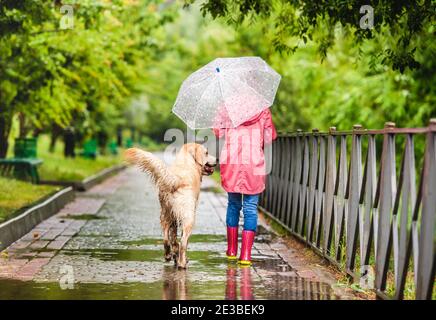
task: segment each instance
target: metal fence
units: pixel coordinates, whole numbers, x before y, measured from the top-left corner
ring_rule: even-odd
[[[406,298],[431,299],[434,295],[436,237],[435,233],[436,215],[436,119],[432,119],[426,128],[396,128],[394,123],[388,122],[382,130],[367,130],[356,124],[352,131],[338,131],[333,127],[327,132],[319,132],[315,129],[310,133],[299,132],[279,135],[272,147],[272,169],[267,178],[267,185],[260,201],[261,210],[274,219],[294,235],[311,246],[316,252],[336,265],[363,285],[372,286],[379,298],[402,299]]]

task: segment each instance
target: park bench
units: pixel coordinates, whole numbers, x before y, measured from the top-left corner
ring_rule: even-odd
[[[18,179],[23,180],[27,180],[30,176],[30,181],[36,184],[40,181],[37,169],[37,167],[44,162],[40,159],[32,158],[10,158],[8,159],[0,159],[0,174],[3,176],[12,176]]]
[[[84,158],[95,159],[97,156],[97,141],[94,139],[89,139],[84,142],[83,147],[81,154]]]
[[[29,180],[33,183],[39,183],[39,177],[37,167],[44,161],[36,158],[37,150],[37,138],[18,138],[15,140],[14,151],[14,158],[0,159],[0,175],[5,176],[11,176],[17,179],[24,180]]]
[[[113,141],[109,143],[109,150],[112,155],[117,155],[118,153],[118,147],[116,142],[114,141]]]

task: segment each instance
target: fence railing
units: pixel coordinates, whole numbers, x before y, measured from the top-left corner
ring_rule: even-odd
[[[260,201],[261,209],[297,237],[308,244],[319,254],[365,285],[375,289],[378,297],[398,299],[410,298],[423,299],[434,299],[434,292],[436,248],[436,119],[432,119],[426,128],[396,128],[394,123],[387,122],[382,130],[367,130],[356,124],[352,131],[338,131],[333,127],[327,132],[319,132],[315,129],[310,133],[299,132],[281,135],[272,145],[272,169],[267,178],[267,185]]]

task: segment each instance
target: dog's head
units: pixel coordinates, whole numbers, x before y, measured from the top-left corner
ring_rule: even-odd
[[[183,146],[186,152],[193,158],[195,162],[201,166],[203,175],[211,175],[213,172],[216,165],[216,158],[210,155],[209,154],[207,148],[200,144],[194,143],[188,143]]]

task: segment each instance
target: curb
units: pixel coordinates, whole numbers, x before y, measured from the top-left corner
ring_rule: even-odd
[[[66,204],[74,199],[75,195],[74,191],[72,187],[68,187],[58,192],[46,200],[28,209],[23,213],[16,217],[1,224],[0,225],[0,252],[29,232],[39,223],[56,213],[66,205]]]
[[[86,191],[98,184],[104,180],[126,168],[126,165],[116,165],[109,168],[103,170],[94,175],[91,176],[81,181],[62,181],[40,180],[40,184],[56,185],[65,186],[71,186],[74,190],[81,191]]]

